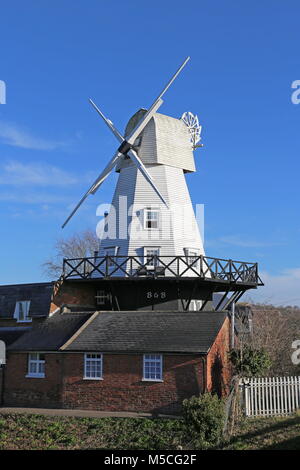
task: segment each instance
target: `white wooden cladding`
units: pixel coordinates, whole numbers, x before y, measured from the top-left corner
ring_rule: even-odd
[[[196,250],[198,255],[205,255],[202,241],[183,171],[180,169],[164,165],[146,165],[148,170],[167,202],[168,207],[164,206],[156,193],[135,166],[131,165],[127,168],[123,168],[120,173],[112,204],[116,212],[116,238],[103,238],[100,242],[99,256],[105,256],[106,249],[114,246],[118,246],[118,255],[144,256],[145,247],[158,248],[161,256],[170,256],[170,262],[173,256],[184,256],[187,248]],[[143,220],[143,210],[148,207],[159,208],[160,212],[160,230],[145,230]],[[127,220],[128,232],[126,237],[120,237],[120,222],[124,219],[124,215]],[[127,208],[132,207],[131,214],[124,214],[125,209],[119,206],[125,200],[119,198],[127,196]],[[185,213],[177,213],[172,208],[183,208]],[[110,224],[110,214],[107,220]],[[184,271],[187,266],[183,266]]]
[[[182,120],[158,113],[155,114],[146,126],[136,142],[138,155],[144,164],[158,164],[171,166],[182,169],[186,172],[196,172],[190,133],[187,127]],[[140,110],[133,116],[129,122],[135,123],[138,119],[142,117],[144,111]],[[128,164],[128,160],[123,160],[117,167],[116,172],[121,168],[125,168]]]
[[[298,409],[300,409],[300,377],[274,377],[258,378],[242,379],[239,386],[243,387],[244,394],[245,412],[246,416],[251,417],[262,416],[260,417],[287,415],[293,413]]]

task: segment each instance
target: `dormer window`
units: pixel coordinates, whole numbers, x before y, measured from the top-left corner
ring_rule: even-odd
[[[17,301],[15,307],[14,317],[17,321],[18,322],[30,322],[33,320],[32,319],[29,314],[31,300],[27,300],[25,301]]]
[[[159,209],[155,208],[147,208],[145,209],[144,224],[144,228],[147,229],[159,229]]]

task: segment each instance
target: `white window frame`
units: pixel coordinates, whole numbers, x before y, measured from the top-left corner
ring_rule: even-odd
[[[98,352],[90,352],[84,354],[84,374],[83,379],[86,380],[103,380],[103,354]],[[100,364],[100,375],[98,376],[87,375],[87,366],[89,362],[95,363],[95,362]]]
[[[185,252],[186,260],[189,265],[193,262],[192,259],[200,256],[199,251],[199,249],[193,248],[185,248],[184,250]],[[189,269],[199,270],[199,258],[196,263],[192,265]]]
[[[155,207],[148,207],[144,209],[144,229],[147,230],[159,230],[160,226],[160,212],[159,208]],[[157,227],[147,227],[147,223],[150,222],[152,221],[150,220],[157,220]],[[148,217],[149,212],[150,213],[157,213],[157,217],[156,219],[152,219]]]
[[[40,356],[43,355],[44,357],[44,353],[38,352],[32,352],[28,354],[28,369],[26,377],[31,378],[45,378],[45,366],[46,362],[45,359],[41,359]],[[31,368],[35,364],[36,372],[32,371]],[[43,371],[42,372],[38,371],[40,370],[40,366],[42,366]]]
[[[152,353],[148,353],[143,355],[143,381],[159,382],[163,382],[163,356],[160,354]],[[158,363],[159,367],[159,376],[156,375],[156,370],[154,376],[156,377],[150,377],[148,373],[147,372],[147,368],[148,370],[147,364],[149,364],[156,369]]]
[[[31,301],[29,300],[25,300],[21,301],[17,301],[15,306],[14,317],[17,321],[18,322],[25,323],[32,322],[32,318],[29,315]],[[23,313],[23,318],[20,318],[20,314],[21,310]]]
[[[109,294],[104,290],[97,290],[96,295],[96,305],[105,305],[107,301],[109,298]]]
[[[200,311],[200,309],[202,305],[202,301],[197,299],[192,299],[189,306],[189,311]]]
[[[156,260],[157,265],[153,262],[155,261],[153,258],[152,262],[155,264],[147,264],[146,266],[148,256],[147,252],[150,251],[156,251],[159,258],[160,254],[160,247],[156,246],[145,246],[144,249],[144,264],[145,264],[147,269],[155,269],[155,267],[159,266],[159,260]],[[151,256],[153,255],[148,255]]]

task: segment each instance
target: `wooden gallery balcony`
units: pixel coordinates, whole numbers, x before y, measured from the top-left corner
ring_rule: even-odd
[[[255,287],[263,284],[258,274],[258,267],[257,263],[246,262],[202,256],[195,256],[191,257],[183,256],[160,256],[155,255],[148,256],[146,260],[142,257],[136,256],[110,256],[68,259],[64,259],[62,278],[64,280],[76,279],[89,280],[95,280],[98,278],[105,280],[121,279],[140,280],[149,278],[154,279],[166,280],[177,279],[187,280],[189,279],[194,280],[198,279],[203,281],[232,284]]]

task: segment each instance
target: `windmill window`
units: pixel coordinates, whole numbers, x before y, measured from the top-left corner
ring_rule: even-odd
[[[32,319],[29,315],[30,306],[31,300],[26,300],[28,301],[17,301],[15,306],[14,317],[17,321],[18,322],[30,322],[33,320]]]
[[[160,248],[156,247],[145,247],[144,250],[144,264],[146,264],[148,268],[149,267],[155,267],[159,265],[159,261],[157,258],[160,254]]]
[[[143,359],[143,380],[146,381],[162,381],[163,379],[162,368],[162,355],[156,354],[144,354]]]
[[[189,307],[189,310],[192,311],[198,311],[200,310],[202,305],[202,301],[200,300],[191,300]]]
[[[45,376],[45,355],[41,353],[30,353],[28,356],[28,372],[26,376],[26,377],[39,378],[44,378]]]
[[[95,380],[101,380],[103,377],[103,357],[101,353],[86,353],[84,356],[84,379]]]
[[[187,248],[185,249],[186,259],[186,260],[189,265],[192,269],[198,269],[199,267],[199,251],[195,249]]]
[[[120,247],[107,247],[109,248],[104,248],[106,257],[107,256],[112,257],[112,260],[110,257],[108,260],[108,267],[116,267],[115,263],[114,263],[116,255],[117,255],[118,249]]]
[[[145,211],[144,228],[147,229],[158,229],[159,227],[159,211],[158,209],[146,208]]]

